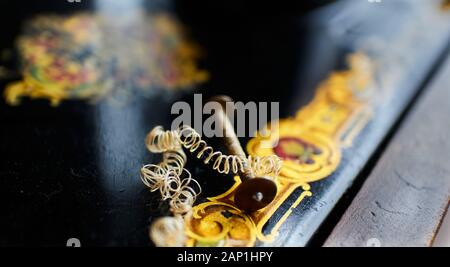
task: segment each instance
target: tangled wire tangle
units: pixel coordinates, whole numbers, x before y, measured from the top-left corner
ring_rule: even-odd
[[[183,227],[182,216],[191,211],[193,205],[197,197],[201,192],[201,187],[188,170],[184,168],[186,161],[186,156],[182,149],[184,148],[208,165],[211,164],[212,168],[218,172],[224,174],[244,172],[245,166],[249,166],[255,175],[263,176],[267,175],[274,180],[277,177],[281,168],[281,161],[276,155],[260,157],[250,157],[245,158],[234,155],[227,155],[210,147],[192,127],[188,126],[183,126],[176,130],[170,131],[165,131],[161,126],[157,126],[146,136],[146,145],[149,151],[153,153],[163,153],[163,160],[158,164],[147,164],[141,168],[141,180],[152,192],[159,191],[161,196],[162,200],[169,200],[170,210],[176,217],[162,218],[156,221],[152,226],[150,235],[157,246],[166,246],[173,245],[174,239],[178,242],[182,242],[183,238],[167,238],[169,232],[173,235],[174,231],[181,236],[183,236]]]

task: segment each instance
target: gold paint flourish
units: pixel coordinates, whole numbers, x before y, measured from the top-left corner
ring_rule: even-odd
[[[372,114],[373,76],[374,70],[372,62],[364,53],[354,53],[348,57],[349,69],[332,73],[319,87],[313,100],[307,105],[299,110],[295,117],[280,120],[277,129],[267,129],[272,131],[270,137],[265,137],[258,135],[247,143],[247,152],[253,156],[260,156],[277,155],[284,160],[279,179],[277,196],[271,204],[263,209],[248,215],[237,209],[233,204],[233,197],[235,189],[241,180],[236,179],[235,184],[224,193],[194,207],[194,216],[186,219],[186,224],[188,239],[187,244],[191,246],[228,246],[239,245],[252,246],[259,242],[272,242],[276,237],[278,232],[293,210],[307,197],[312,196],[309,183],[324,179],[337,169],[341,160],[341,150],[352,145],[352,140],[364,127],[370,119]],[[274,224],[268,233],[264,233],[263,229],[267,223],[293,193],[299,187],[301,192],[289,207]],[[224,213],[230,215],[228,219],[223,218]],[[268,141],[273,143],[272,147],[267,146]]]

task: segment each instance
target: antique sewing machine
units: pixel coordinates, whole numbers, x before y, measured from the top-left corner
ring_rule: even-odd
[[[266,246],[373,245],[377,236],[345,215],[353,199],[359,199],[364,211],[364,196],[357,198],[365,181],[371,181],[370,174],[398,126],[419,99],[427,84],[442,67],[450,37],[450,13],[446,1],[369,1],[351,0],[329,1],[304,1],[290,6],[272,5],[249,6],[240,1],[212,2],[83,0],[79,1],[29,1],[25,4],[11,1],[0,2],[0,20],[8,26],[0,35],[1,136],[0,187],[2,218],[0,225],[0,245],[66,246],[68,240],[79,242],[83,246],[151,246],[164,244],[151,239],[150,227],[160,219],[182,214],[175,243],[166,243],[181,246]],[[172,141],[178,148],[162,149],[151,139],[169,129],[177,115],[173,113],[174,103],[184,103],[196,112],[195,103],[197,95],[205,100],[225,94],[235,101],[246,103],[278,103],[278,119],[268,122],[276,140],[256,132],[234,136],[239,131],[223,117],[230,138],[201,136],[212,150],[237,156],[227,172],[222,164],[196,154],[187,140],[178,144],[182,131],[174,131]],[[443,182],[436,201],[416,204],[431,211],[426,223],[434,232],[423,230],[420,241],[429,245],[442,220],[448,183]],[[360,229],[360,239],[344,238],[333,228],[348,224]],[[183,170],[188,170],[197,185],[191,193],[179,196],[187,184]],[[369,218],[360,220],[383,226],[383,214],[368,210]],[[179,178],[180,190],[163,184],[168,176]],[[153,167],[166,159],[177,164],[179,173],[166,166]],[[377,197],[371,203],[382,210],[392,211]],[[255,160],[265,157],[281,161],[272,165]],[[159,155],[166,151],[177,152],[172,161]],[[258,176],[252,171],[263,168],[268,172]],[[148,136],[157,125],[161,131]],[[244,113],[246,127],[252,123]]]

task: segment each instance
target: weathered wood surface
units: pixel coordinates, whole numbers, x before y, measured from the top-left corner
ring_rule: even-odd
[[[448,208],[447,211],[439,230],[433,243],[433,247],[450,247],[450,212]]]
[[[367,180],[324,245],[329,246],[365,246],[369,245],[392,246],[431,246],[433,242],[449,204],[450,188],[450,57],[442,69],[436,76],[424,93],[396,134]]]
[[[276,240],[288,240],[279,243],[273,242],[270,246],[303,246],[317,242],[322,234],[319,228],[327,225],[330,214],[344,194],[348,190],[406,107],[411,101],[422,83],[430,73],[431,69],[437,63],[436,59],[441,56],[449,38],[449,29],[443,26],[449,26],[448,16],[442,16],[440,22],[432,23],[436,10],[431,1],[408,1],[385,1],[374,10],[374,5],[363,1],[349,1],[356,10],[347,11],[346,15],[338,16],[338,20],[329,20],[332,25],[349,25],[349,29],[333,31],[333,28],[320,30],[324,32],[335,32],[342,33],[340,39],[345,41],[350,50],[363,51],[372,56],[377,65],[376,75],[378,81],[375,87],[377,100],[373,108],[373,116],[364,128],[354,139],[351,146],[342,150],[342,161],[334,173],[322,180],[310,184],[313,195],[292,211],[292,215],[280,229]],[[381,41],[380,45],[370,42],[375,35],[377,41]],[[379,18],[391,18],[399,22],[383,20]],[[369,29],[370,26],[381,27],[377,30]],[[365,8],[364,13],[357,8]],[[405,13],[399,13],[398,10],[405,10]],[[325,17],[332,14],[322,13]],[[385,37],[383,33],[392,33]],[[395,26],[403,26],[395,30]],[[350,40],[354,42],[353,47]],[[364,43],[362,47],[357,46]]]

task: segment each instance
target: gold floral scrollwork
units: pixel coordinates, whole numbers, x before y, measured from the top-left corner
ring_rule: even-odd
[[[250,246],[254,246],[256,239],[256,228],[253,219],[242,212],[233,205],[233,192],[241,182],[239,177],[235,177],[235,184],[226,192],[216,197],[208,198],[208,201],[195,206],[190,214],[185,217],[185,224],[186,234],[189,238],[187,242],[187,246],[231,246],[235,247]]]
[[[372,115],[373,91],[374,84],[373,80],[374,68],[372,61],[364,53],[354,53],[349,56],[348,61],[349,69],[335,72],[330,75],[327,80],[320,84],[312,101],[307,105],[299,110],[293,118],[283,119],[267,126],[271,136],[265,138],[261,133],[247,143],[247,152],[253,156],[260,156],[277,155],[284,161],[277,184],[278,192],[273,202],[265,208],[248,215],[237,209],[233,204],[233,193],[240,181],[236,180],[235,184],[224,194],[208,199],[209,201],[195,206],[193,217],[186,220],[187,233],[190,238],[188,244],[193,245],[231,246],[238,245],[252,246],[261,242],[270,242],[274,241],[285,222],[296,207],[307,197],[311,197],[313,193],[309,184],[329,176],[338,168],[341,161],[341,151],[347,147],[352,146],[353,140],[369,121]],[[224,216],[224,212],[229,214]]]
[[[339,150],[335,142],[327,136],[320,132],[303,129],[301,124],[297,121],[292,119],[280,120],[277,136],[279,136],[279,140],[270,147],[265,144],[261,138],[255,138],[249,141],[247,148],[250,155],[266,156],[276,154],[283,160],[283,165],[279,179],[286,182],[299,183],[310,182],[318,180],[327,176],[333,172],[339,164],[341,155]]]
[[[191,238],[190,242],[191,242],[190,246],[253,246],[256,239],[256,235],[255,226],[252,220],[246,215],[231,205],[225,203],[211,202],[205,202],[195,207],[193,211],[192,216],[188,221],[187,225],[187,236]]]

